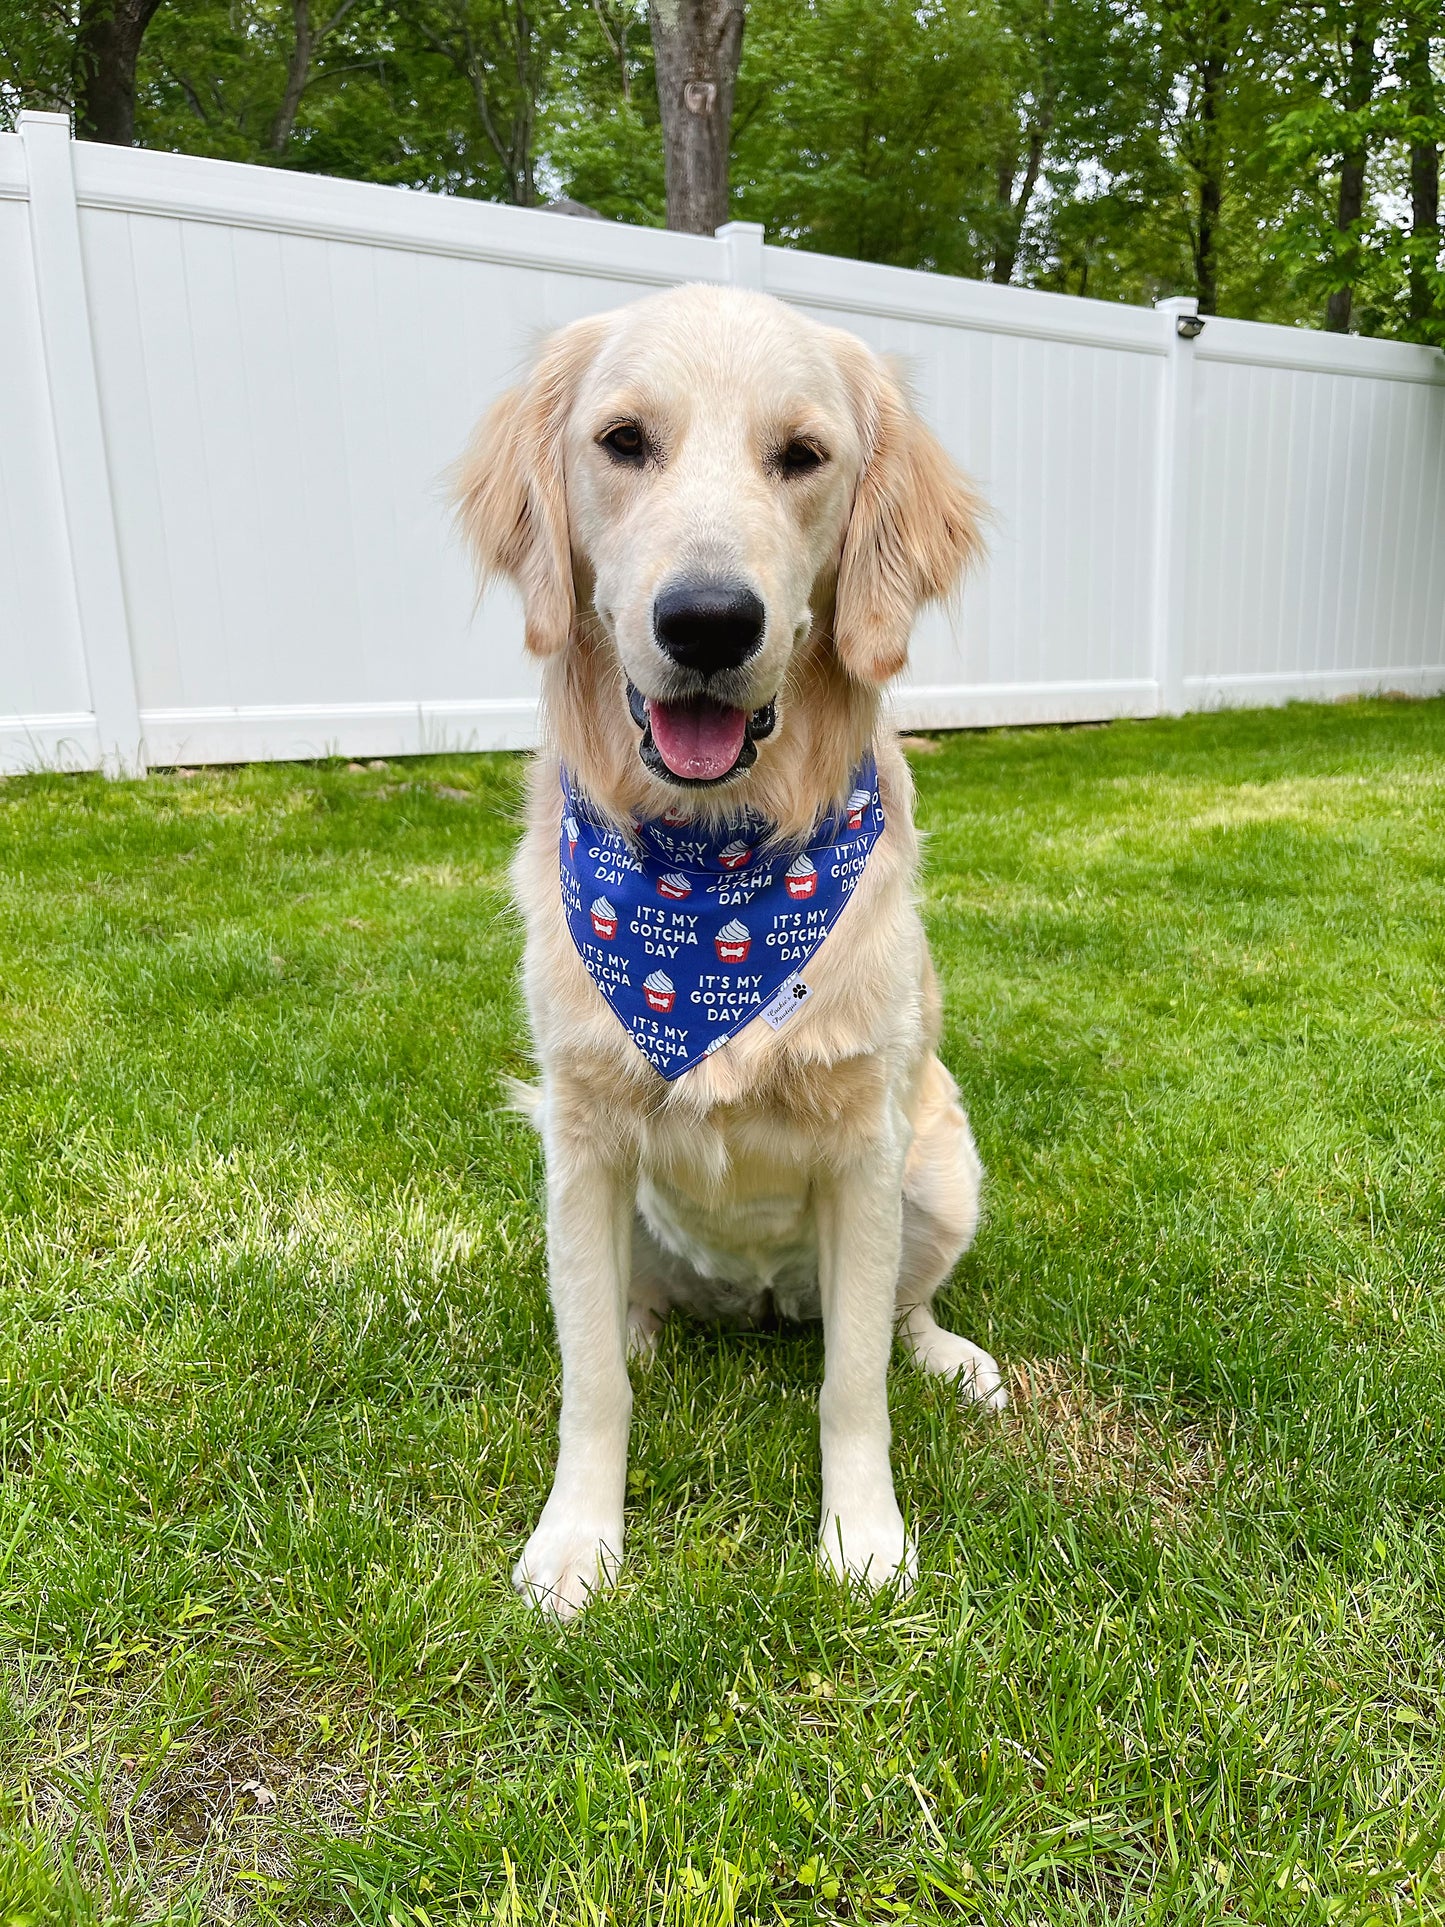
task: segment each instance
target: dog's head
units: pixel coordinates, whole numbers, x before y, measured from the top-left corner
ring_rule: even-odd
[[[948,593],[979,549],[977,500],[885,365],[856,337],[818,324],[762,295],[690,285],[568,326],[549,341],[527,382],[502,397],[484,419],[460,472],[460,514],[485,573],[510,577],[524,596],[527,648],[550,659],[587,637],[616,653],[613,699],[651,778],[671,788],[709,789],[739,780],[777,729],[779,708],[807,651],[825,650],[846,681],[873,690],[902,668],[918,605]]]

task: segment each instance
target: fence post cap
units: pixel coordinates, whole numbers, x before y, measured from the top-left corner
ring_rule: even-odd
[[[1198,311],[1198,298],[1194,296],[1174,296],[1157,300],[1154,305],[1157,312],[1176,315],[1196,315]]]
[[[45,111],[33,109],[23,109],[16,117],[16,129],[22,133],[29,127],[54,126],[63,127],[68,135],[71,124],[71,118],[68,112]]]
[[[713,237],[724,245],[727,282],[732,286],[761,290],[764,284],[763,253],[765,230],[763,223],[730,221],[718,226]]]

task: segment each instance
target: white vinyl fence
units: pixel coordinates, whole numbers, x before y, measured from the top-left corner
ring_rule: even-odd
[[[63,117],[32,114],[0,142],[0,768],[104,767],[527,745],[535,736],[535,683],[505,591],[475,610],[468,564],[451,531],[443,480],[476,418],[549,328],[665,285],[696,279],[761,287],[903,359],[929,418],[995,507],[990,562],[953,617],[934,612],[920,626],[898,712],[913,727],[1092,719],[1381,689],[1445,689],[1445,357],[1431,350],[1214,318],[1192,339],[1189,301],[1149,311],[773,249],[747,224],[703,239],[243,166],[72,142]]]

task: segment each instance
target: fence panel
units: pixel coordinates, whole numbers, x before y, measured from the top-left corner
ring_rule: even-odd
[[[993,505],[989,564],[956,609],[923,619],[897,709],[915,727],[1081,719],[1374,687],[1445,688],[1445,359],[1432,351],[1210,319],[1196,343],[1179,334],[1175,315],[765,248],[760,230],[738,223],[715,238],[682,236],[250,167],[70,142],[54,116],[23,116],[21,135],[0,138],[0,767],[168,762],[518,746],[536,739],[536,685],[511,594],[496,589],[476,612],[469,566],[450,530],[445,478],[476,418],[551,327],[685,280],[761,286],[901,360],[927,416]]]
[[[1293,330],[1213,319],[1198,342],[1190,497],[1186,699],[1192,704],[1329,696],[1370,685],[1418,692],[1441,686],[1445,647],[1445,386],[1438,352],[1408,345],[1326,337]]]
[[[83,651],[52,416],[31,239],[25,157],[19,136],[0,134],[0,769],[42,766],[92,768],[99,759],[99,745]]]
[[[299,201],[287,176],[224,164],[78,145],[77,186],[120,534],[134,633],[141,723],[152,759],[194,761],[326,753],[399,753],[431,745],[501,747],[534,740],[536,684],[513,599],[497,591],[474,622],[471,568],[451,535],[445,477],[481,409],[521,368],[534,341],[576,315],[633,299],[720,246],[642,232],[590,258],[558,216],[436,200],[352,183],[308,180]]]
[[[992,509],[988,564],[958,610],[929,612],[920,623],[898,706],[918,725],[1081,718],[1147,712],[1155,708],[1149,570],[1144,567],[1157,482],[1157,393],[1167,339],[1159,316],[1114,305],[1007,289],[771,248],[765,250],[764,286],[828,324],[846,326],[901,364],[924,412],[956,459],[977,480]]]

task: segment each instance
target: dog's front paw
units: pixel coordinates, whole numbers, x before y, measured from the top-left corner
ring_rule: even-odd
[[[613,1581],[621,1564],[622,1530],[620,1521],[601,1528],[591,1523],[563,1519],[551,1520],[544,1514],[514,1569],[511,1581],[527,1603],[564,1621],[571,1619],[587,1604],[593,1595]]]
[[[837,1579],[873,1592],[893,1583],[901,1593],[907,1591],[916,1575],[916,1546],[906,1532],[896,1505],[876,1513],[857,1511],[825,1513],[820,1536],[820,1554]]]

